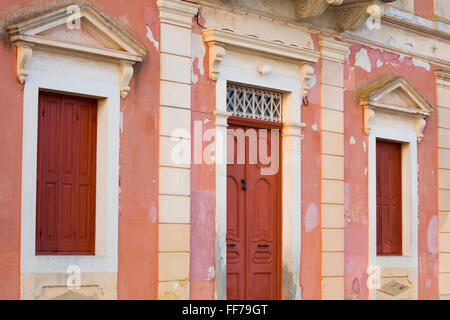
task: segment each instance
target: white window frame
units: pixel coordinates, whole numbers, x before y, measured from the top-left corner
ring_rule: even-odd
[[[64,273],[70,265],[78,265],[82,272],[117,272],[119,188],[120,103],[119,66],[103,62],[94,63],[90,60],[83,58],[62,56],[57,54],[35,50],[29,68],[24,90],[23,119],[22,189],[21,230],[21,273]],[[80,95],[98,99],[97,148],[95,254],[91,256],[79,255],[36,255],[36,192],[38,125],[39,91],[50,91],[70,95]],[[91,77],[96,73],[98,77]]]

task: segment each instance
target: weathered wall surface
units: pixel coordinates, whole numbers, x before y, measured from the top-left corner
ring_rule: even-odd
[[[301,259],[301,277],[300,282],[302,289],[302,299],[321,299],[321,270],[316,266],[321,265],[321,228],[322,224],[321,213],[321,130],[322,124],[321,115],[321,93],[322,65],[318,62],[314,67],[314,75],[310,83],[311,87],[308,96],[309,106],[302,107],[301,112],[302,122],[306,124],[305,128],[302,131],[303,135],[301,152],[302,178],[302,191],[301,195],[302,215],[302,237],[301,241],[303,249]],[[317,37],[314,37],[314,44],[317,49],[319,46]]]
[[[199,164],[194,163],[194,153],[192,153],[191,178],[191,268],[190,276],[191,284],[191,299],[215,299],[215,215],[216,211],[215,178],[216,165],[207,163]],[[216,106],[215,83],[208,77],[208,59],[207,50],[201,31],[205,21],[200,14],[198,21],[193,18],[192,51],[192,73],[191,132],[195,134],[195,128],[201,128],[202,136],[207,130],[215,128],[215,114]],[[192,140],[192,150],[205,149],[213,141],[203,141],[203,137],[194,136]]]
[[[130,298],[156,298],[157,260],[153,257],[157,249],[158,237],[157,226],[158,212],[157,205],[158,155],[159,151],[157,137],[153,134],[158,128],[158,83],[159,60],[156,56],[158,50],[154,45],[158,40],[159,35],[158,18],[155,1],[145,0],[134,1],[132,6],[123,1],[96,0],[91,3],[148,48],[150,53],[142,64],[136,66],[130,93],[126,100],[122,100],[121,107],[123,118],[121,125],[120,172],[119,259],[118,273],[114,285],[104,287],[111,291],[107,297]],[[25,20],[78,1],[25,1],[7,0],[2,2],[0,10],[0,26],[2,34],[2,42],[0,46],[0,66],[3,72],[1,91],[4,99],[0,107],[0,125],[8,130],[0,130],[0,143],[10,156],[0,158],[1,171],[0,196],[3,205],[0,211],[0,283],[0,298],[16,299],[20,297],[20,217],[21,167],[23,92],[23,87],[18,81],[15,73],[16,63],[16,48],[10,45],[4,32],[7,25]],[[94,275],[87,279],[100,279]],[[41,287],[46,284],[39,282]]]
[[[363,114],[357,98],[357,93],[377,80],[400,75],[405,76],[415,87],[431,104],[435,105],[436,95],[433,66],[428,63],[393,53],[363,46],[359,44],[353,44],[345,68],[345,182],[346,186],[345,217],[346,228],[345,235],[345,290],[346,298],[366,299],[370,296],[367,288],[368,248],[368,179],[367,175],[368,163],[367,149],[368,145],[368,139],[363,130]],[[437,156],[435,151],[437,144],[437,115],[434,111],[427,121],[427,125],[424,131],[424,137],[418,146],[418,160],[419,170],[418,174],[419,230],[418,240],[419,244],[418,251],[419,259],[417,288],[419,299],[435,299],[438,295],[438,256],[437,247],[438,239],[437,192]]]

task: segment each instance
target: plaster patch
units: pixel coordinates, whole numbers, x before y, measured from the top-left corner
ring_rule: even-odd
[[[377,61],[377,67],[379,68],[383,66],[384,65],[383,61],[381,61],[380,57]]]
[[[149,40],[151,42],[152,42],[157,51],[159,50],[159,45],[158,41],[155,40],[153,36],[153,34],[151,30],[147,24],[146,27],[147,31],[146,36]]]
[[[215,274],[215,270],[213,266],[211,267],[209,267],[208,272],[208,280],[210,280],[214,279]]]
[[[310,203],[307,209],[304,220],[305,228],[305,232],[309,232],[313,230],[318,226],[319,222],[319,218],[318,209],[315,203]]]
[[[150,219],[150,221],[153,225],[156,221],[157,217],[157,212],[155,204],[153,203],[150,209],[149,217]]]
[[[368,170],[367,166],[366,168],[365,166],[364,172],[364,176],[367,176]]]
[[[367,50],[364,48],[362,48],[355,56],[355,66],[359,66],[360,67],[364,70],[368,72],[371,72],[372,70],[371,62],[370,61]]]
[[[430,71],[430,64],[425,61],[416,58],[412,58],[412,61],[413,65],[417,67],[421,67],[427,70],[428,71]]]
[[[311,126],[312,130],[317,131],[318,129],[317,124],[314,124]]]
[[[435,215],[430,219],[427,230],[427,244],[429,253],[433,255],[437,255],[439,251],[439,243],[438,239],[439,227],[439,222],[438,217],[439,216]]]
[[[367,150],[367,146],[365,141],[363,141],[363,149],[365,153]]]
[[[350,145],[354,145],[356,142],[355,138],[352,136],[351,136],[349,141]]]
[[[193,33],[192,36],[192,50],[191,54],[192,68],[192,82],[195,83],[198,81],[198,75],[196,74],[196,70],[194,70],[194,65],[196,58],[197,60],[197,69],[199,74],[203,76],[205,71],[204,70],[204,60],[206,53],[206,49],[205,45],[203,41],[203,36],[200,34]]]
[[[122,135],[123,131],[123,112],[120,112],[120,116],[119,123],[120,132]]]
[[[309,85],[311,90],[316,84],[316,76],[314,73],[310,80]]]

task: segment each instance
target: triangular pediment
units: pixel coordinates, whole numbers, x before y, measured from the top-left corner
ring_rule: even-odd
[[[86,52],[98,55],[137,62],[142,60],[147,53],[147,49],[111,20],[91,5],[87,3],[83,3],[78,5],[69,6],[58,10],[9,27],[8,32],[12,42],[19,42],[36,46],[49,47]]]
[[[423,96],[418,90],[414,88],[410,82],[404,77],[396,77],[390,79],[379,81],[362,91],[359,95],[360,101],[362,106],[374,109],[382,109],[393,112],[413,115],[428,116],[435,109]]]

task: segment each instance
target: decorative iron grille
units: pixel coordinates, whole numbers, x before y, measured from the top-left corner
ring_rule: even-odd
[[[275,122],[281,122],[281,113],[282,93],[265,90],[233,84],[227,84],[227,111],[232,113],[235,116],[268,121]]]

